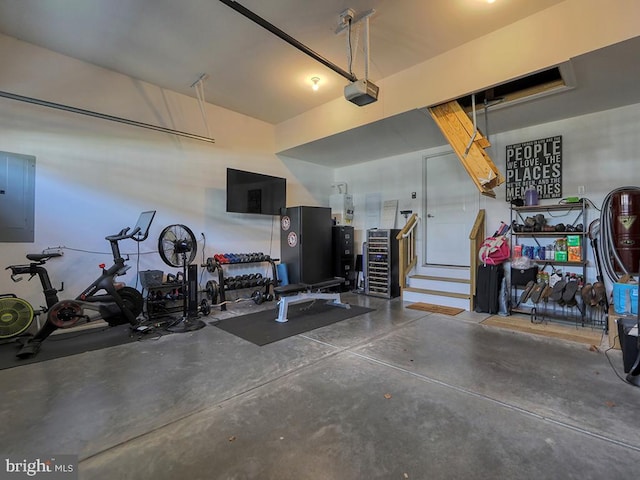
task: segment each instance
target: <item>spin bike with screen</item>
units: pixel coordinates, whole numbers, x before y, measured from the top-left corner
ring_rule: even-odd
[[[31,324],[35,315],[46,314],[46,321],[33,337],[27,338],[16,356],[22,358],[28,358],[36,355],[45,339],[58,328],[69,328],[81,322],[104,320],[111,326],[128,323],[134,327],[138,322],[138,316],[142,313],[144,302],[142,295],[138,290],[116,281],[116,277],[124,275],[129,268],[121,254],[118,242],[128,239],[140,242],[147,238],[150,226],[155,215],[155,211],[141,212],[133,231],[128,226],[116,234],[104,237],[110,244],[114,263],[108,268],[101,264],[102,274],[75,298],[67,300],[59,300],[58,296],[59,290],[53,287],[47,271],[44,266],[48,260],[61,256],[59,252],[52,253],[26,254],[31,263],[23,265],[12,265],[6,268],[11,270],[11,277],[14,282],[21,281],[21,275],[38,276],[40,281],[47,306],[35,311],[28,301],[12,295],[5,295],[0,298],[0,339],[19,335],[27,330]]]

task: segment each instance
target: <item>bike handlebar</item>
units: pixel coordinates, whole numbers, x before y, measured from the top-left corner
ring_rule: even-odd
[[[125,227],[127,228],[122,229],[118,234],[105,237],[105,239],[111,242],[113,241],[117,241],[126,239],[131,238],[140,231],[140,227],[136,227],[131,233],[127,233],[130,229],[130,227]]]

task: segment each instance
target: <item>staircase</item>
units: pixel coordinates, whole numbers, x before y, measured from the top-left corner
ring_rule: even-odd
[[[408,277],[408,285],[402,289],[403,301],[414,303],[419,302],[459,308],[469,310],[473,309],[472,302],[470,271],[469,267],[431,266],[422,266]]]
[[[469,236],[469,249],[470,267],[462,267],[431,265],[419,266],[416,244],[416,226],[418,221],[416,213],[412,215],[405,226],[398,234],[396,238],[399,246],[399,263],[400,283],[403,301],[413,303],[419,302],[461,308],[470,311],[474,309],[475,275],[477,268],[479,247],[484,238],[485,226],[485,211],[480,209]]]

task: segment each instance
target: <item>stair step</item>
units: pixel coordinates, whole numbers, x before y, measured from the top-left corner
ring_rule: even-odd
[[[461,279],[470,279],[470,267],[437,266],[431,265],[425,265],[416,267],[414,274],[419,275],[434,276],[439,277]]]
[[[436,266],[430,265],[417,268],[414,274],[408,277],[409,286],[402,289],[403,301],[411,303],[420,302],[460,308],[467,310],[471,308],[472,295],[470,293],[471,279],[469,267]]]
[[[411,287],[405,287],[402,291],[409,292],[431,295],[446,297],[465,299],[469,300],[472,296],[469,294],[443,291],[426,289]]]
[[[402,297],[404,302],[413,303],[419,302],[451,307],[460,308],[467,310],[471,309],[470,304],[470,295],[456,294],[449,292],[408,287],[402,289]]]
[[[469,278],[459,278],[447,277],[428,275],[422,275],[418,274],[416,275],[412,275],[409,277],[421,280],[427,280],[445,282],[461,283],[470,284],[471,282]]]
[[[470,282],[468,278],[466,279],[425,275],[414,275],[409,278],[408,287],[432,291],[439,291],[460,294],[468,294],[470,291]]]

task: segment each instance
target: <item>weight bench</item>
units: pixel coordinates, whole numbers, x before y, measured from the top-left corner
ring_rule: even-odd
[[[333,305],[339,307],[349,309],[351,305],[341,302],[340,292],[323,292],[323,290],[339,286],[344,283],[344,278],[336,277],[333,279],[313,284],[293,284],[275,287],[273,292],[280,297],[279,302],[279,313],[276,321],[281,323],[288,322],[287,314],[289,305],[304,302],[311,300],[327,300],[327,304]]]

